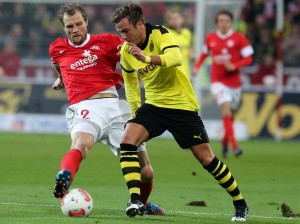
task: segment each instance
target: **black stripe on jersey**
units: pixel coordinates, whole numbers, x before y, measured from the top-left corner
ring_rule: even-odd
[[[177,47],[179,48],[179,46],[177,45],[169,45],[171,46],[167,46],[162,49],[162,53],[163,52],[168,48],[172,48]]]
[[[170,32],[164,27],[160,25],[153,25],[149,23],[147,23],[145,24],[146,28],[146,38],[143,44],[139,45],[138,47],[142,50],[143,50],[147,47],[148,43],[150,34],[151,36],[152,30],[158,30],[162,33],[160,34],[164,34]]]
[[[154,29],[159,29],[161,33],[162,34],[169,33],[169,31],[164,27],[160,25],[156,25]]]
[[[121,68],[126,72],[129,73],[133,73],[134,71],[133,69],[132,71],[126,70],[121,64]]]

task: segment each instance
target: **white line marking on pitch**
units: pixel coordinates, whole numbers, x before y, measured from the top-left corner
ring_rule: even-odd
[[[52,204],[35,204],[25,203],[7,202],[0,202],[0,205],[11,205],[24,206],[28,206],[47,207],[58,207],[61,205],[57,204],[58,205]],[[172,214],[186,214],[201,215],[205,215],[222,216],[230,216],[227,214],[209,213],[199,212],[195,212],[179,211],[175,211],[169,210],[171,211],[167,211],[167,213]],[[279,219],[290,220],[294,220],[294,218],[278,217],[265,216],[253,215],[248,215],[248,217],[260,218],[269,219]],[[112,210],[119,211],[123,211],[124,209],[107,208],[106,210]],[[98,207],[93,207],[96,208]]]

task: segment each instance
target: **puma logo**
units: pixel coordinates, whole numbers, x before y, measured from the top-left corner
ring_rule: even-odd
[[[201,134],[197,135],[194,135],[194,138],[200,138],[198,139],[202,140],[201,135]]]

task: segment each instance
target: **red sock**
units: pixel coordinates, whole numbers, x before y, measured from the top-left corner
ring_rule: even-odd
[[[67,169],[70,170],[71,174],[71,182],[72,182],[75,175],[79,168],[80,164],[82,160],[82,155],[80,151],[75,149],[71,149],[66,153],[62,159],[60,167],[60,171],[61,170]]]
[[[226,145],[228,142],[228,140],[227,135],[225,130],[224,129],[224,134],[222,140],[221,139],[222,143],[222,144]],[[225,126],[225,125],[224,124],[224,126]]]
[[[146,203],[152,190],[153,186],[153,184],[151,183],[144,183],[142,182],[140,187],[141,193],[141,201],[144,205]]]
[[[223,120],[224,127],[227,139],[229,140],[227,141],[230,141],[232,148],[233,149],[237,148],[237,142],[234,135],[233,120],[232,116],[226,116],[222,118]]]

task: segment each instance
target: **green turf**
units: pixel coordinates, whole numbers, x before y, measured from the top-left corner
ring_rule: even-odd
[[[59,204],[59,200],[51,196],[55,175],[58,170],[61,157],[70,146],[70,138],[66,135],[56,135],[0,133],[0,223],[16,224],[27,223],[98,223],[102,224],[145,223],[161,224],[166,223],[193,223],[210,224],[229,223],[233,212],[231,200],[227,193],[221,189],[212,177],[198,164],[189,151],[182,151],[172,139],[159,139],[151,140],[148,144],[148,150],[155,173],[155,184],[150,200],[160,204],[167,210],[167,216],[147,216],[130,218],[125,215],[124,209],[129,198],[127,189],[120,170],[118,159],[104,146],[97,144],[89,156],[83,163],[73,183],[71,188],[79,187],[85,189],[92,195],[94,202],[94,210],[89,218],[67,218],[62,215]],[[299,164],[300,152],[299,142],[295,141],[277,143],[271,140],[253,140],[241,142],[241,147],[245,149],[245,154],[239,158],[231,157],[223,161],[228,165],[237,181],[241,190],[249,205],[250,211],[247,222],[252,224],[269,223],[275,224],[294,223],[300,223],[300,218],[290,219],[283,218],[279,207],[284,202],[291,206],[296,213],[300,213],[300,202],[299,198],[300,180]],[[188,201],[201,200],[207,202],[207,207],[201,207],[187,206]],[[211,142],[215,152],[220,158],[220,146],[218,142]]]

